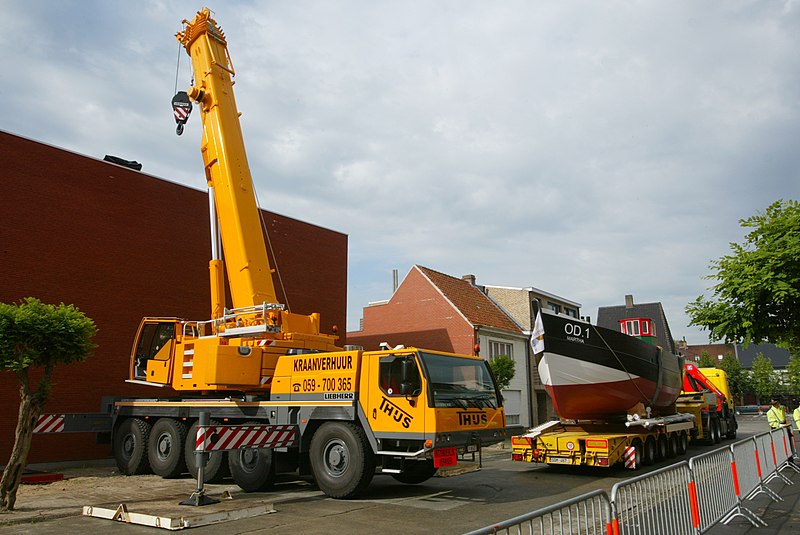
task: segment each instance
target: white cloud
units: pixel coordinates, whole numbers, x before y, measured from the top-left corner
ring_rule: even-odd
[[[629,292],[640,302],[664,302],[674,335],[703,343],[705,336],[687,328],[682,306],[705,290],[709,262],[727,252],[728,243],[742,238],[737,222],[779,198],[800,198],[796,141],[800,136],[798,101],[800,15],[793,2],[553,2],[270,2],[253,0],[220,4],[215,15],[226,34],[237,75],[236,95],[251,168],[264,208],[348,233],[350,240],[349,328],[357,327],[362,305],[390,295],[392,267],[404,273],[416,262],[457,276],[470,272],[485,284],[535,286],[585,304],[583,313],[594,317],[598,306],[619,304]],[[177,0],[129,4],[74,0],[57,4],[37,1],[10,4],[0,27],[0,43],[7,52],[3,129],[96,157],[111,154],[143,162],[145,172],[204,188],[199,146],[199,112],[192,117],[183,138],[176,138],[169,105],[175,85],[177,47],[173,35],[195,11]],[[189,62],[182,56],[178,88],[189,86]]]

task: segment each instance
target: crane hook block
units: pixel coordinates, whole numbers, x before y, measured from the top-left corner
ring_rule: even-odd
[[[181,135],[192,111],[192,104],[186,91],[180,91],[172,98],[172,105],[174,113],[174,117],[178,127],[176,129],[177,135]]]

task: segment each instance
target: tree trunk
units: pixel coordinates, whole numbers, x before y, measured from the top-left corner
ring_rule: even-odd
[[[0,485],[0,510],[10,511],[14,509],[16,497],[31,446],[33,429],[41,413],[48,396],[51,384],[51,370],[47,369],[40,381],[38,390],[34,393],[30,393],[27,369],[16,372],[21,384],[20,389],[21,399],[19,409],[14,445],[8,462],[5,467]]]

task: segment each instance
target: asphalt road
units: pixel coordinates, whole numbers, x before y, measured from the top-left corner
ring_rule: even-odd
[[[247,499],[267,500],[273,504],[275,513],[213,525],[190,528],[192,534],[202,535],[223,532],[227,534],[291,533],[360,534],[426,533],[459,534],[571,498],[596,489],[610,490],[615,483],[647,471],[633,472],[621,468],[603,469],[576,469],[535,465],[511,461],[510,449],[495,449],[484,454],[483,468],[479,471],[452,477],[434,478],[420,485],[410,486],[397,483],[390,476],[376,476],[364,497],[353,500],[334,500],[323,495],[310,480],[293,477],[282,477],[272,492],[248,494]],[[0,528],[1,533],[55,534],[115,532],[123,534],[156,533],[155,528],[130,525],[91,517],[73,516],[28,524],[19,524]],[[741,417],[739,439],[766,430],[766,420],[762,417]],[[714,449],[709,446],[690,446],[688,457]],[[119,477],[120,484],[135,485],[135,478]],[[662,468],[666,463],[660,463],[648,469]],[[136,505],[128,503],[130,510]]]

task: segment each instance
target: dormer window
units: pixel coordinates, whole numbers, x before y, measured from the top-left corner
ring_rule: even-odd
[[[620,327],[620,332],[628,335],[637,337],[642,336],[650,337],[655,336],[655,330],[652,324],[652,320],[648,318],[628,318],[619,321]]]

